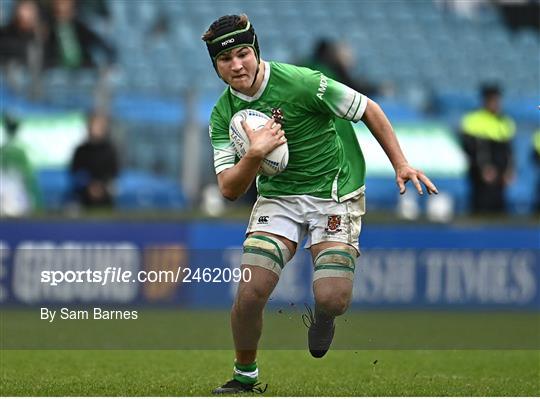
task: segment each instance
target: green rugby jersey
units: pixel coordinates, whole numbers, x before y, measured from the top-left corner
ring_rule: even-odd
[[[277,110],[281,111],[282,119],[281,124],[286,136],[289,149],[289,160],[287,168],[281,173],[271,177],[259,175],[257,179],[257,188],[260,195],[267,197],[304,194],[341,202],[353,197],[363,190],[365,171],[365,162],[352,125],[349,121],[359,122],[367,105],[367,97],[340,83],[329,78],[317,71],[278,62],[265,62],[265,74],[263,82],[257,93],[252,98],[227,87],[214,107],[211,115],[209,131],[214,153],[214,167],[217,174],[228,168],[233,167],[238,160],[232,143],[229,137],[229,123],[235,113],[244,109],[254,109],[272,117]]]

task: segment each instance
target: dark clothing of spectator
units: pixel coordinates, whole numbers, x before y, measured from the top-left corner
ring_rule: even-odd
[[[29,54],[31,45],[41,46],[44,29],[41,19],[41,12],[37,4],[30,0],[22,0],[16,4],[9,22],[6,26],[0,28],[0,63],[5,64],[12,60],[25,65],[29,62]]]
[[[81,21],[75,19],[70,21],[58,22],[52,21],[50,27],[51,31],[45,43],[45,66],[50,67],[83,68],[99,66],[101,59],[107,64],[113,63],[115,59],[115,50],[95,33],[91,30]]]
[[[4,64],[9,61],[13,60],[26,65],[28,54],[28,48],[36,39],[34,34],[30,32],[20,31],[15,25],[8,25],[0,29],[0,63]]]
[[[509,182],[513,167],[512,154],[512,144],[511,140],[515,132],[515,124],[510,118],[481,109],[465,115],[462,122],[462,144],[468,159],[469,167],[468,171],[471,197],[471,210],[475,213],[500,213],[506,211],[505,189]]]
[[[84,19],[85,16],[90,17],[95,16],[107,19],[110,18],[110,12],[106,0],[86,0],[77,2],[77,13]]]
[[[108,207],[113,205],[113,183],[119,172],[119,167],[116,149],[110,141],[105,140],[97,142],[88,141],[80,145],[75,152],[70,167],[70,171],[73,181],[75,195],[81,204],[86,207]]]
[[[311,69],[320,71],[325,75],[344,84],[365,95],[370,96],[378,94],[378,88],[373,84],[367,81],[351,77],[350,70],[352,59],[352,54],[347,46],[343,43],[332,42],[326,39],[320,39],[315,46],[312,58],[302,63],[305,66]]]
[[[506,208],[505,193],[505,171],[511,166],[512,153],[511,142],[497,142],[479,138],[464,134],[462,137],[463,146],[466,154],[469,160],[469,165],[468,174],[470,183],[471,197],[471,208],[474,213],[485,212],[504,212]],[[493,175],[492,179],[487,178],[486,175],[492,173]],[[490,167],[489,171],[485,170]]]

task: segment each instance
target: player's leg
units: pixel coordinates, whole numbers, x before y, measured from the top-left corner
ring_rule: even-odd
[[[335,327],[334,322],[335,317],[344,314],[351,302],[355,259],[357,253],[356,249],[343,243],[333,242],[324,242],[311,247],[315,268],[313,286],[315,305],[314,313],[310,315],[308,338],[310,353],[317,358],[324,356],[328,350],[333,339]]]
[[[351,300],[356,257],[359,255],[358,242],[361,227],[361,217],[365,212],[365,200],[363,194],[342,203],[333,203],[321,202],[319,216],[313,223],[311,227],[311,234],[306,245],[310,248],[314,263],[314,276],[313,287],[315,302],[315,311],[311,311],[304,317],[304,321],[309,328],[308,335],[308,346],[311,354],[317,358],[325,355],[329,348],[333,339],[335,329],[334,318],[344,313],[347,309]]]
[[[240,281],[231,314],[231,321],[236,351],[236,358],[239,363],[248,364],[255,361],[257,345],[261,334],[263,309],[267,302],[278,281],[281,270],[294,254],[296,249],[296,243],[284,237],[265,232],[254,232],[249,235],[244,244],[244,253],[242,261],[242,268],[250,268],[252,278],[248,281]]]
[[[216,394],[229,394],[253,391],[256,385],[258,377],[258,370],[256,362],[257,347],[262,332],[263,316],[263,311],[269,297],[277,284],[281,270],[294,254],[296,249],[296,243],[284,237],[270,233],[256,231],[250,234],[244,243],[244,251],[241,267],[249,269],[251,278],[245,281],[240,281],[231,313],[231,324],[236,354],[233,379],[212,392]]]
[[[248,268],[252,273],[250,281],[244,281],[239,284],[231,313],[231,322],[236,352],[233,379],[213,392],[227,394],[252,391],[255,387],[258,376],[258,371],[256,360],[258,342],[261,335],[263,309],[278,281],[282,269],[295,253],[297,243],[302,233],[302,223],[300,219],[301,211],[293,212],[295,202],[290,199],[259,197],[253,208],[246,232],[247,238],[244,243],[244,252],[242,258],[242,268]]]

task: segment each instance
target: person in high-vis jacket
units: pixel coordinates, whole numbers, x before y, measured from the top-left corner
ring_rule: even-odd
[[[501,91],[499,87],[491,85],[482,86],[481,93],[483,104],[482,108],[473,111],[464,115],[461,124],[461,136],[464,149],[468,158],[471,201],[470,208],[473,213],[501,213],[506,210],[505,189],[513,178],[512,141],[516,130],[514,121],[509,117],[503,114],[501,108]]]

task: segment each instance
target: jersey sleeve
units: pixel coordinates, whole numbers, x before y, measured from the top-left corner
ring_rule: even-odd
[[[320,112],[331,113],[339,118],[355,122],[360,120],[367,106],[368,98],[364,95],[341,83],[325,76],[320,72],[307,69],[302,80],[304,91],[304,95],[307,95],[308,100],[307,104],[309,109],[316,112]]]
[[[211,115],[209,129],[209,133],[213,149],[214,167],[216,175],[229,168],[233,167],[235,163],[236,155],[233,143],[230,139],[228,129],[229,123],[221,115],[215,107]]]

